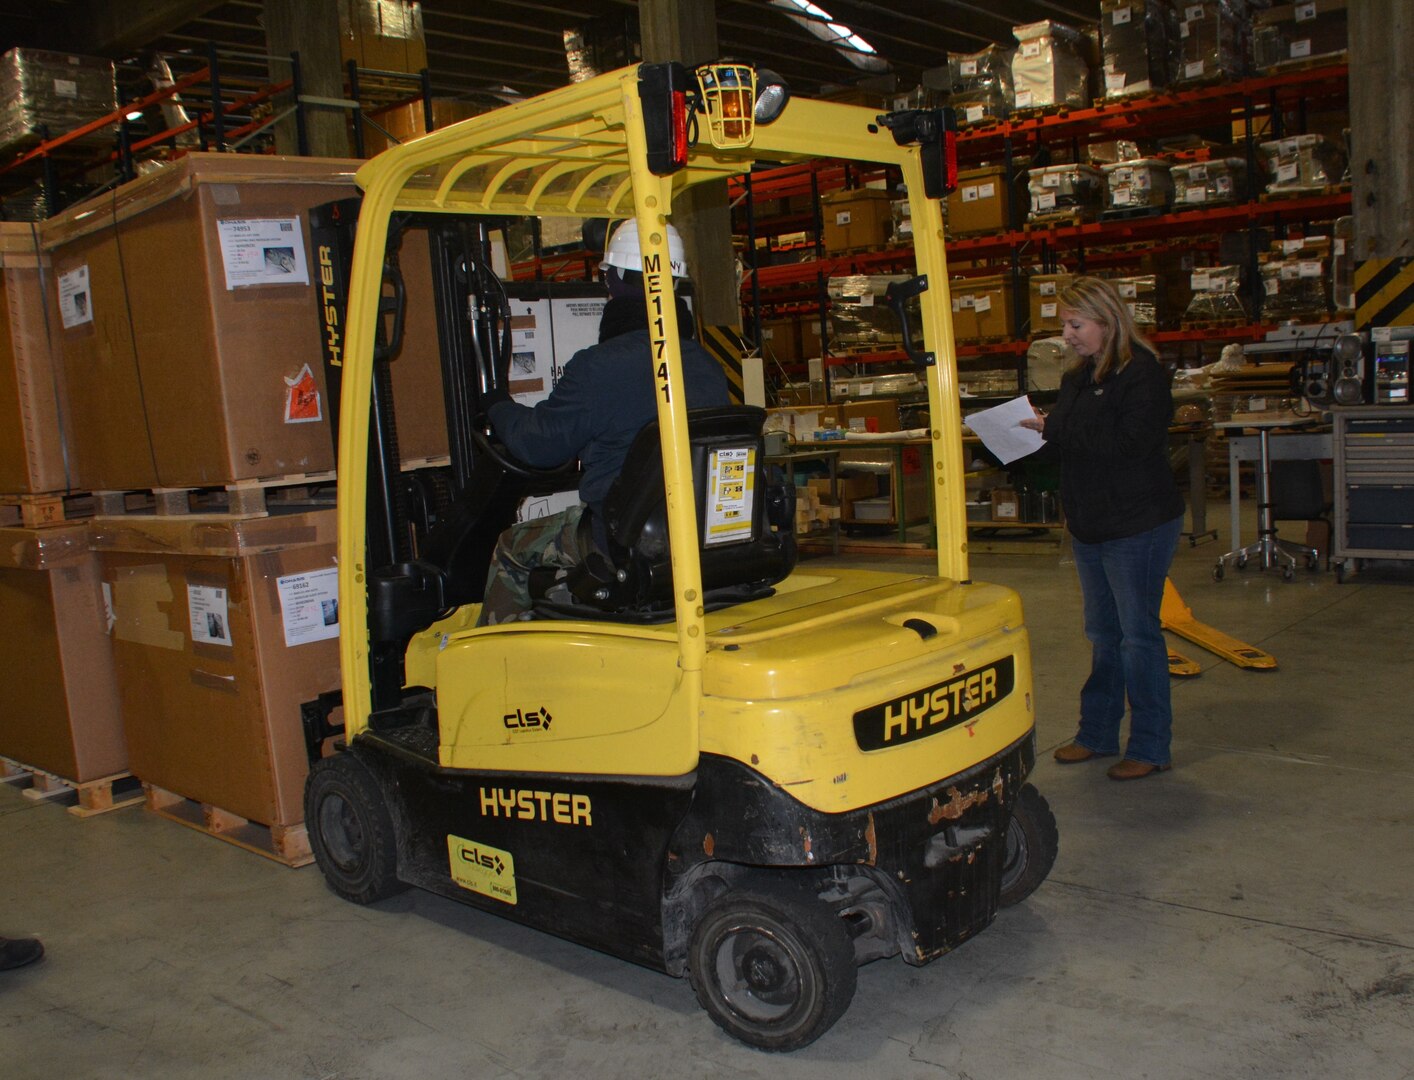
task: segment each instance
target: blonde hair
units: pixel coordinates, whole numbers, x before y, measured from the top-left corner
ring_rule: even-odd
[[[1082,364],[1094,362],[1094,382],[1102,382],[1111,375],[1123,371],[1133,357],[1136,348],[1157,355],[1155,348],[1138,330],[1131,311],[1110,282],[1091,276],[1076,277],[1057,297],[1059,310],[1092,320],[1104,327],[1104,339],[1099,355],[1090,359],[1082,358]]]

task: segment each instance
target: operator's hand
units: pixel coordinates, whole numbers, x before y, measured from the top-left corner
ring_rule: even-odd
[[[1021,427],[1043,434],[1046,416],[1042,411],[1033,407],[1034,417],[1022,420],[1019,423]]]

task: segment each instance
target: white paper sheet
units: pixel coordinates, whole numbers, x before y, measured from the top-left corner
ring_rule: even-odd
[[[285,643],[287,647],[339,637],[339,620],[337,567],[284,576],[277,578],[277,586],[282,612]]]
[[[968,415],[963,422],[1004,465],[1034,452],[1043,445],[1044,441],[1039,433],[1020,426],[1021,421],[1034,417],[1035,411],[1027,396],[1022,395],[1001,405]]]
[[[264,284],[309,284],[309,279],[302,231],[297,218],[224,220],[217,222],[227,289]]]

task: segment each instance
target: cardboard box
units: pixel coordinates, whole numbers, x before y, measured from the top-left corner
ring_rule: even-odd
[[[126,772],[127,762],[117,685],[97,560],[89,551],[86,525],[64,525],[35,530],[16,528],[0,529],[0,643],[11,678],[7,679],[5,708],[0,709],[0,755],[78,783]]]
[[[415,73],[428,66],[421,6],[416,0],[340,0],[339,8],[341,49],[344,62],[354,59],[359,67],[384,71]],[[413,89],[409,83],[408,94]]]
[[[961,236],[1000,232],[1009,227],[1008,189],[1005,166],[993,166],[959,172],[957,187],[947,197],[947,218],[949,232],[954,236]]]
[[[1177,54],[1177,43],[1170,38],[1170,23],[1174,12],[1169,0],[1101,0],[1102,73],[1104,97],[1111,99],[1146,93],[1169,85]]]
[[[61,371],[51,346],[57,327],[53,306],[46,298],[45,287],[50,275],[49,260],[40,250],[38,227],[26,223],[0,223],[0,493],[36,493],[64,491],[70,487],[64,440],[64,424],[67,419]]]
[[[762,320],[760,346],[763,355],[781,362],[798,361],[804,358],[802,352],[800,319],[796,317]]]
[[[869,188],[828,192],[820,198],[824,230],[823,241],[827,254],[882,246],[889,241],[892,218],[891,197],[887,191]]]
[[[51,253],[64,373],[69,393],[71,457],[75,486],[92,490],[215,486],[243,480],[332,470],[334,463],[316,300],[319,266],[307,226],[310,207],[355,194],[353,160],[193,153],[164,168],[49,220],[42,234]],[[409,238],[401,261],[408,279],[410,342],[393,366],[395,389],[439,377],[425,239]],[[399,406],[400,430],[416,440],[420,416]],[[439,391],[433,416],[443,415]],[[430,391],[412,397],[430,402]]]
[[[1324,59],[1334,62],[1346,55],[1348,47],[1347,0],[1305,0],[1299,3],[1276,6],[1253,13],[1252,46],[1255,66],[1263,71],[1304,64],[1313,60]]]
[[[972,342],[1009,338],[1015,334],[1014,279],[1010,273],[983,277],[954,280],[950,285],[953,313],[954,335],[958,342]]]
[[[840,426],[848,430],[857,430],[884,433],[892,432],[900,430],[899,403],[893,399],[847,401],[839,405]]]
[[[266,825],[292,826],[303,820],[302,793],[307,765],[299,705],[340,686],[337,586],[334,581],[336,516],[332,509],[255,518],[199,519],[135,517],[95,519],[92,537],[112,599],[113,643],[132,773],[158,787]]]
[[[995,521],[1018,521],[1020,517],[1020,507],[1018,493],[1012,489],[997,488],[991,491],[991,518]]]
[[[1031,336],[1059,334],[1063,328],[1058,299],[1059,294],[1075,277],[1070,274],[1040,274],[1029,277],[1029,323]]]

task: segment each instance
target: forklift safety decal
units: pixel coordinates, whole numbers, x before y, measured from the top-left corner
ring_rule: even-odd
[[[864,751],[883,749],[930,736],[971,721],[1011,693],[1015,684],[1014,657],[1008,656],[982,668],[962,673],[951,679],[908,695],[858,711],[853,717],[857,745]]]
[[[546,731],[550,730],[553,718],[543,706],[533,709],[519,709],[503,716],[503,726],[508,729],[532,729]]]
[[[750,538],[752,524],[753,486],[755,474],[755,447],[737,447],[713,451],[710,461],[705,544],[710,545]]]
[[[558,824],[592,826],[592,810],[590,796],[570,793],[484,787],[479,789],[479,801],[482,816],[532,821],[553,822]]]
[[[456,883],[466,889],[513,905],[518,902],[513,858],[510,852],[448,834],[450,874]]]

